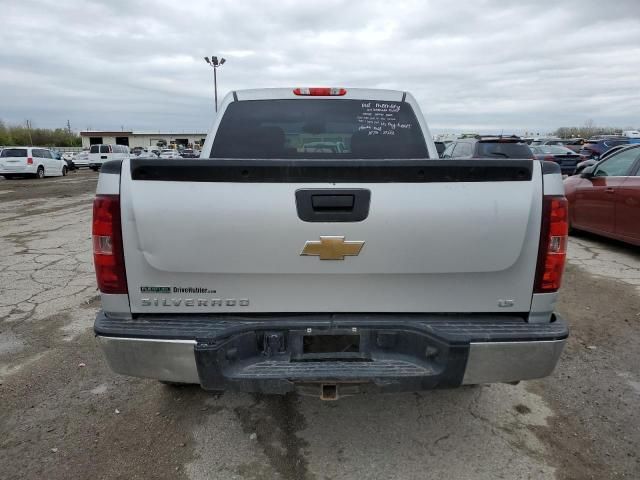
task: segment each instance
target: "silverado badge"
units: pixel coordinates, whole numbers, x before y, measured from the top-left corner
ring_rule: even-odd
[[[307,241],[299,255],[314,256],[319,256],[319,260],[344,260],[344,256],[358,256],[364,245],[365,241],[345,241],[345,236],[320,236],[320,241]]]

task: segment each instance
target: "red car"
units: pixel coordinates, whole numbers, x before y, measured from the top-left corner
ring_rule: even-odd
[[[586,168],[581,174],[564,179],[565,193],[569,203],[569,219],[571,228],[587,231],[609,237],[640,246],[640,144],[622,150],[591,167]]]

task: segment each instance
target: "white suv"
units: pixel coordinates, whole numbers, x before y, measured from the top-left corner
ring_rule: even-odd
[[[128,147],[123,145],[109,144],[100,144],[96,145],[91,145],[89,153],[89,167],[95,171],[99,170],[103,163],[113,160],[122,160],[130,158],[130,152]]]
[[[31,176],[39,178],[43,178],[46,176],[65,176],[69,170],[64,160],[55,158],[49,149],[33,147],[11,147],[3,149],[0,155],[0,174],[7,179],[23,176]]]

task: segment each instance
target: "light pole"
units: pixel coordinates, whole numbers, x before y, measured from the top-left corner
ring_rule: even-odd
[[[223,65],[226,61],[226,59],[221,57],[219,61],[217,56],[212,56],[210,61],[209,57],[204,57],[204,58],[208,65],[214,69],[214,84],[215,106],[215,110],[217,113],[217,76],[216,72],[218,67]]]

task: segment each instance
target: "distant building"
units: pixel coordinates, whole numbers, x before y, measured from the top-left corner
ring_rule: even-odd
[[[206,137],[206,133],[155,133],[124,131],[81,131],[82,147],[87,148],[95,144],[116,144],[129,146],[130,148],[141,147],[158,146],[158,142],[164,142],[167,146],[174,145],[180,145],[192,147],[197,146],[201,147],[204,143]]]

